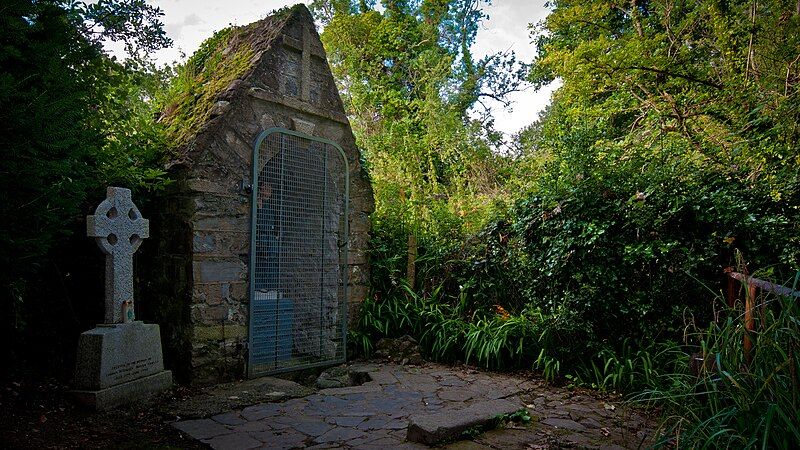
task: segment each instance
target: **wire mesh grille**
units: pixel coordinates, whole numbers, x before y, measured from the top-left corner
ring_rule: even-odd
[[[346,342],[346,269],[347,165],[341,150],[335,145],[288,132],[270,132],[255,150],[252,243],[254,251],[251,257],[250,357],[249,374],[254,376],[344,361]]]

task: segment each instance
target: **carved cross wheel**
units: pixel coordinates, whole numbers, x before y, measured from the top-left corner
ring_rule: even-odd
[[[135,318],[133,312],[133,270],[132,257],[144,239],[149,237],[149,221],[142,218],[141,214],[131,198],[131,190],[110,186],[107,190],[107,197],[97,208],[94,215],[87,217],[87,236],[95,238],[97,244],[106,255],[105,288],[105,322],[110,324],[133,321]]]

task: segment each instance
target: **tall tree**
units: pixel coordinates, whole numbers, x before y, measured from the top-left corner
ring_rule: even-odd
[[[152,77],[140,69],[148,52],[169,44],[159,18],[162,12],[140,0],[102,0],[89,4],[65,0],[10,0],[0,6],[0,107],[0,191],[4,200],[0,204],[0,216],[5,218],[0,225],[0,292],[5,331],[11,331],[18,327],[27,285],[48,260],[48,253],[58,241],[79,227],[82,206],[90,192],[101,190],[104,184],[114,182],[134,187],[150,183],[163,175],[156,165],[159,136],[146,105],[146,87]],[[123,65],[103,53],[103,41],[121,40],[136,58]]]
[[[518,89],[524,67],[516,63],[513,55],[494,55],[475,61],[471,50],[479,24],[486,18],[481,8],[488,2],[480,0],[433,0],[411,1],[384,0],[382,13],[374,8],[374,2],[319,0],[311,6],[324,27],[322,37],[360,144],[364,150],[376,193],[377,221],[392,216],[392,221],[414,227],[447,228],[445,217],[479,216],[499,188],[496,158],[492,151],[492,138],[497,138],[487,114],[475,114],[476,105],[490,98],[504,102],[508,93]],[[437,215],[440,220],[428,220]]]

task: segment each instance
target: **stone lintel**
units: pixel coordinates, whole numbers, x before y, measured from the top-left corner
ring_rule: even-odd
[[[253,87],[247,92],[251,97],[277,104],[306,113],[307,114],[323,118],[348,126],[349,124],[347,117],[343,114],[332,111],[328,111],[297,99],[278,95],[261,88]]]

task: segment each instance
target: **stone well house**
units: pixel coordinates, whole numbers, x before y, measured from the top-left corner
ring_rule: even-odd
[[[368,264],[366,251],[373,201],[371,186],[360,164],[360,155],[311,15],[304,5],[298,5],[246,26],[232,28],[216,34],[189,59],[195,78],[187,77],[162,117],[178,147],[168,166],[174,181],[150,210],[152,240],[140,262],[142,316],[161,324],[167,366],[174,370],[179,381],[201,384],[339,361],[343,357],[346,319],[367,295]]]

